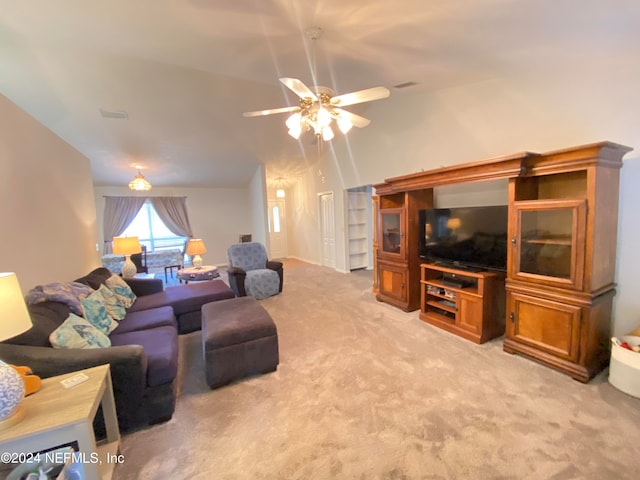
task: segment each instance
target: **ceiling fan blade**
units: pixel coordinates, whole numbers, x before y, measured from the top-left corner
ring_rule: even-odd
[[[273,109],[264,110],[248,112],[244,112],[243,115],[245,117],[255,117],[269,115],[296,111],[300,110],[300,106],[292,106],[290,107],[285,107]]]
[[[375,87],[341,95],[331,98],[331,104],[337,106],[346,106],[386,98],[390,96],[390,91],[384,87]]]
[[[302,82],[298,79],[285,77],[286,78],[280,78],[280,81],[302,99],[310,98],[314,103],[318,100],[317,96]]]
[[[342,109],[338,108],[333,108],[333,112],[337,114],[339,118],[340,117],[345,118],[349,120],[353,126],[360,128],[366,127],[370,124],[370,120]]]

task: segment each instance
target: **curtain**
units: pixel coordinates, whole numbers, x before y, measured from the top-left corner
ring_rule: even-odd
[[[150,197],[150,200],[157,214],[167,227],[170,230],[176,235],[188,237],[192,237],[193,235],[188,216],[186,205],[186,197]]]
[[[146,197],[105,197],[105,204],[103,224],[103,229],[105,241],[103,254],[107,254],[112,252],[112,238],[121,234],[134,219],[147,199]]]

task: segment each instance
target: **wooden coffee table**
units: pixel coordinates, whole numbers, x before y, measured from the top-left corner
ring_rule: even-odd
[[[184,280],[186,285],[190,281],[201,281],[212,280],[219,277],[220,275],[216,266],[203,266],[200,268],[185,268],[178,270],[177,277],[180,283]]]

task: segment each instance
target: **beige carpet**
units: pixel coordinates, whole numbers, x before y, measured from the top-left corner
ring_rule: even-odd
[[[500,339],[478,346],[419,321],[417,312],[407,313],[376,301],[371,292],[371,272],[341,274],[329,269],[286,260],[284,293],[261,302],[277,323],[281,360],[277,372],[248,379],[211,391],[204,380],[200,332],[181,337],[181,389],[174,417],[168,422],[124,436],[120,447],[126,462],[115,469],[115,479],[494,479],[636,479],[640,470],[640,400],[625,395],[608,384],[605,372],[586,385],[531,361],[504,353]]]

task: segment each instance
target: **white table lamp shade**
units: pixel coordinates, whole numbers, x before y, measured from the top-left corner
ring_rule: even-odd
[[[0,273],[0,341],[14,337],[27,330],[33,326],[15,273]],[[24,382],[18,372],[5,362],[0,361],[0,428],[6,421],[7,425],[13,424],[24,416],[24,409],[20,408],[20,403],[24,397]]]
[[[18,335],[31,328],[32,324],[17,277],[15,273],[0,273],[0,342]]]

